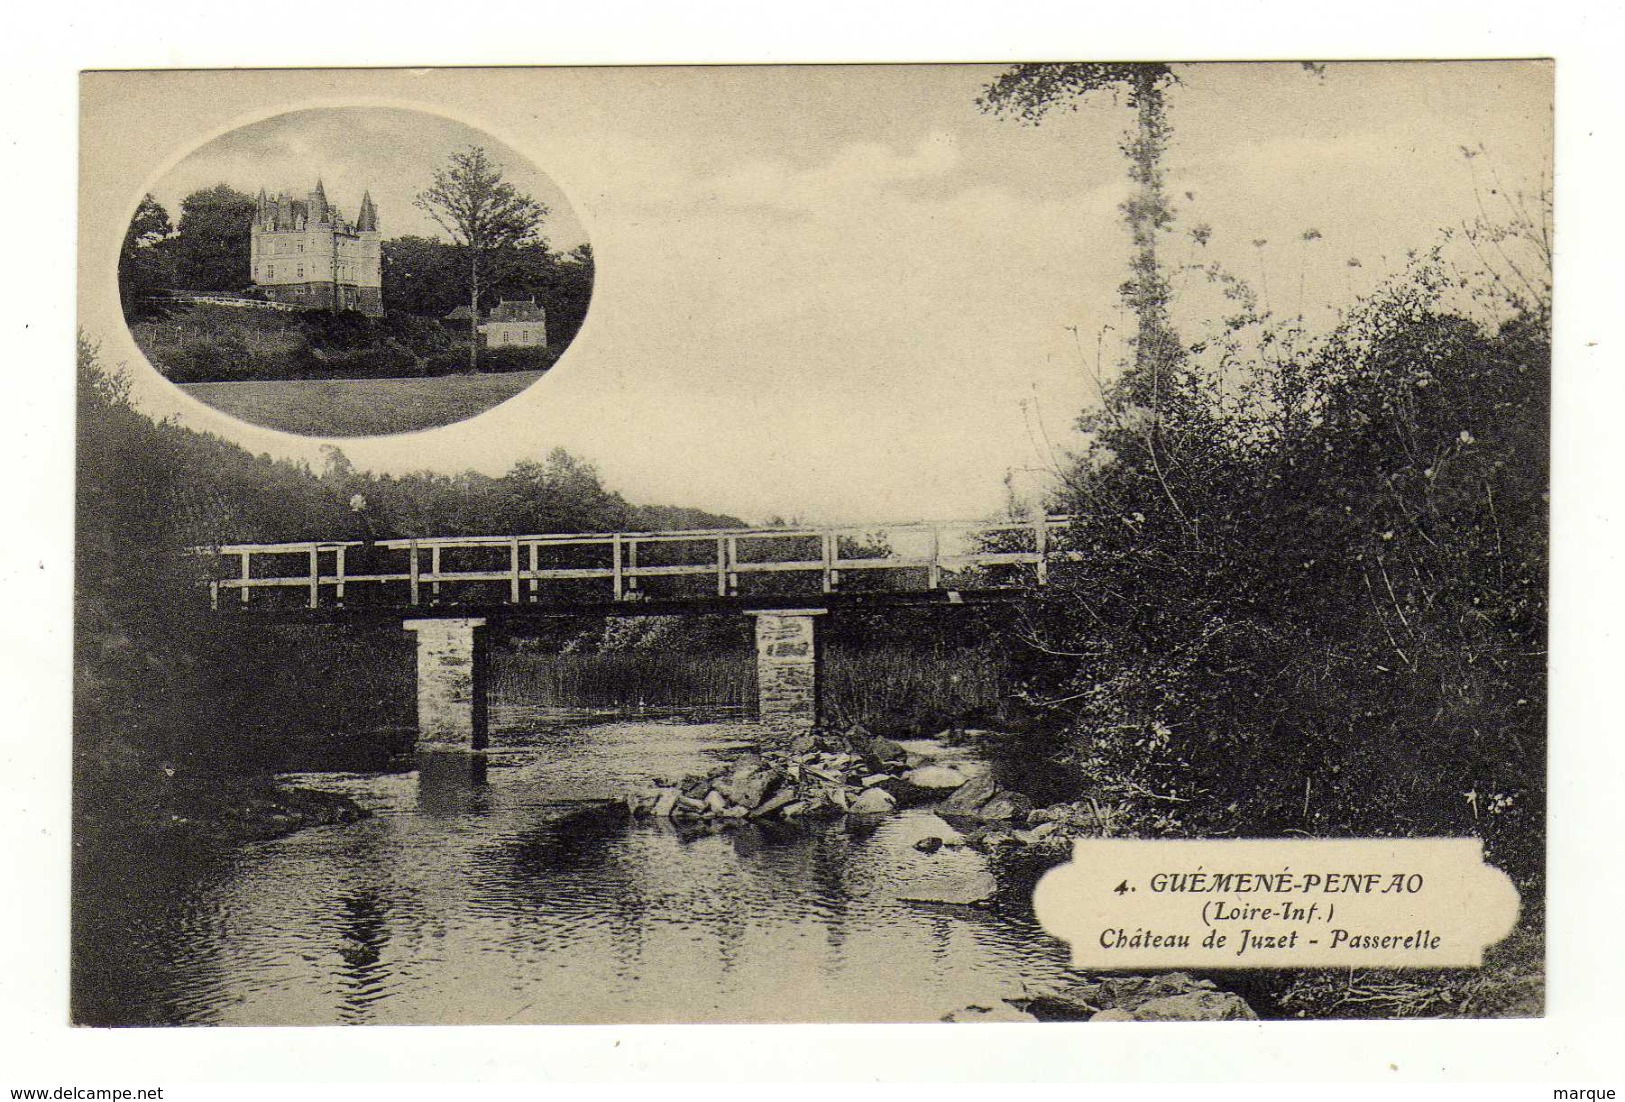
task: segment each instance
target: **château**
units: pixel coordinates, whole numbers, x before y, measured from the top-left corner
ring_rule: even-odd
[[[383,314],[381,275],[381,246],[377,211],[369,192],[364,192],[355,222],[345,219],[337,207],[328,202],[320,179],[305,200],[294,199],[286,190],[272,200],[262,187],[258,195],[251,235],[251,269],[253,282],[272,301],[294,306],[334,311],[356,311],[374,318]]]

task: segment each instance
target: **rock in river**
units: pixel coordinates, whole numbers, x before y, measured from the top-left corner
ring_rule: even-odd
[[[965,784],[967,779],[959,770],[948,766],[934,765],[925,765],[905,772],[901,779],[919,788],[934,790],[950,790],[958,788]]]
[[[948,875],[915,881],[904,885],[896,893],[896,898],[906,901],[967,905],[991,898],[997,890],[997,881],[991,873],[984,870],[969,870],[957,875]]]
[[[959,847],[965,844],[966,838],[946,821],[935,815],[917,813],[895,819],[892,835],[897,841],[920,849],[919,842],[929,839],[940,846]]]
[[[1039,1019],[1010,1005],[1007,1001],[999,999],[986,1006],[974,1004],[947,1014],[941,1021],[952,1023],[1012,1022],[1035,1022]]]
[[[854,814],[887,814],[896,808],[896,799],[883,788],[871,787],[849,801],[847,808],[848,812]]]
[[[1213,980],[1192,978],[1187,972],[1172,972],[1147,976],[1111,976],[1018,1000],[1017,1005],[1041,1021],[1219,1021],[1256,1020],[1256,1013],[1236,994],[1219,990]]]
[[[1239,996],[1228,992],[1214,991],[1194,991],[1183,994],[1152,999],[1138,1005],[1132,1011],[1133,1019],[1139,1021],[1216,1021],[1257,1020],[1257,1016]]]
[[[994,798],[998,790],[996,784],[990,774],[985,773],[969,780],[952,793],[942,804],[941,809],[946,814],[973,815],[979,812],[983,804]]]
[[[992,820],[1010,819],[1025,814],[1032,802],[1023,795],[1001,787],[995,782],[990,774],[984,773],[970,778],[943,800],[938,810],[945,815]]]
[[[907,751],[899,744],[882,736],[876,736],[868,741],[866,747],[869,754],[877,763],[887,768],[897,768],[905,765],[908,757]]]
[[[730,802],[748,808],[757,807],[781,777],[778,771],[767,765],[759,758],[750,755],[740,761],[730,775],[717,778],[714,783],[716,790]]]

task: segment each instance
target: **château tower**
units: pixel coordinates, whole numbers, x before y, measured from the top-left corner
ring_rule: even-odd
[[[377,212],[369,193],[364,193],[355,223],[348,222],[336,207],[329,204],[320,179],[305,200],[295,200],[286,190],[272,200],[262,187],[258,195],[251,235],[251,269],[253,281],[273,301],[314,309],[358,311],[369,316],[383,315],[381,291],[381,246]]]

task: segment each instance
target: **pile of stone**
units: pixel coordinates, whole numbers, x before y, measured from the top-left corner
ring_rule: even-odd
[[[967,841],[973,848],[988,851],[1007,845],[1017,846],[1050,845],[1062,850],[1069,847],[1073,838],[1101,835],[1099,821],[1091,805],[1084,803],[1071,804],[1065,803],[1035,808],[1024,795],[996,786],[986,777],[977,777],[966,783],[938,806],[937,813],[956,821],[979,820],[979,825],[965,828]]]
[[[1184,971],[1148,975],[1121,975],[1080,982],[1051,992],[1017,999],[1000,1000],[988,1006],[970,1006],[945,1016],[946,1022],[1020,1021],[1256,1021],[1257,1015],[1239,995],[1221,990],[1212,980],[1194,978]]]
[[[1093,804],[1083,801],[1071,803],[1061,803],[1029,810],[1025,817],[1032,835],[1058,842],[1066,842],[1079,837],[1098,837],[1104,833],[1102,817]]]
[[[1101,833],[1097,814],[1087,802],[1036,808],[1028,797],[997,784],[990,771],[978,763],[946,763],[912,752],[901,744],[854,726],[843,733],[819,732],[799,736],[783,748],[747,754],[732,762],[679,778],[657,778],[625,795],[626,804],[632,815],[714,821],[886,815],[900,808],[932,805],[937,814],[960,823],[967,832],[963,843],[984,851],[1004,845],[1069,844],[1071,838]],[[926,851],[931,842],[923,838],[919,848]]]
[[[735,761],[677,779],[659,778],[626,796],[627,807],[635,815],[685,819],[793,819],[810,816],[885,815],[899,808],[934,803],[955,804],[952,813],[978,817],[978,808],[1006,818],[1026,809],[983,775],[972,776],[958,768],[931,762],[892,741],[855,727],[842,734],[816,733],[800,736],[783,749],[747,754]]]

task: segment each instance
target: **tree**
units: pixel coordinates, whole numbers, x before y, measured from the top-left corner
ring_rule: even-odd
[[[1164,172],[1162,162],[1169,131],[1165,113],[1164,90],[1178,79],[1167,64],[1150,62],[1127,63],[1035,63],[1015,65],[987,87],[977,102],[983,109],[1037,126],[1052,108],[1064,103],[1076,109],[1078,101],[1098,92],[1127,92],[1127,104],[1137,111],[1136,133],[1123,147],[1137,192],[1122,208],[1131,231],[1135,248],[1131,279],[1122,286],[1123,297],[1137,317],[1134,367],[1120,385],[1120,400],[1151,410],[1153,434],[1160,420],[1169,372],[1184,354],[1168,317],[1169,283],[1157,257],[1157,236],[1173,217],[1163,190]]]
[[[1239,406],[1217,396],[1171,404],[1164,427],[1177,463],[1158,466],[1127,428],[1106,428],[1069,475],[1060,505],[1075,518],[1064,539],[1083,554],[1019,611],[1023,680],[1034,700],[1068,725],[1071,750],[1087,785],[1123,825],[1157,834],[1480,834],[1504,868],[1532,876],[1540,867],[1543,787],[1549,304],[1472,319],[1445,294],[1466,276],[1430,254],[1406,280],[1364,301],[1327,338],[1292,352],[1291,374],[1259,361],[1244,367],[1262,400]],[[1287,406],[1313,414],[1283,419]]]
[[[255,209],[255,199],[222,182],[212,187],[192,192],[182,202],[176,247],[179,279],[190,289],[212,291],[240,291],[251,283],[250,258],[251,227]]]
[[[169,250],[173,229],[168,213],[150,193],[143,198],[130,222],[121,248],[118,272],[121,301],[126,317],[134,318],[145,309],[145,300],[165,289],[174,281],[174,262]]]
[[[590,244],[583,244],[564,254],[552,252],[544,244],[531,244],[501,252],[493,269],[490,285],[516,297],[530,297],[543,304],[547,312],[549,345],[562,349],[572,341],[583,323],[590,301],[594,276],[594,266]]]
[[[549,213],[545,205],[521,193],[503,179],[503,171],[481,147],[474,146],[451,155],[448,166],[435,171],[433,185],[416,197],[415,204],[437,222],[467,254],[469,267],[470,340],[469,349],[470,371],[478,371],[479,313],[482,263],[495,252],[527,243],[537,236],[542,219]]]
[[[549,318],[550,342],[562,346],[572,341],[584,322],[589,307],[595,278],[595,264],[591,245],[583,243],[562,257],[555,254],[554,276],[555,282],[548,290],[546,298]]]
[[[125,238],[125,248],[150,247],[168,238],[174,232],[167,210],[149,193],[143,197],[132,219]]]
[[[546,309],[549,346],[558,349],[566,348],[583,324],[591,298],[594,270],[591,248],[585,243],[563,254],[550,251],[544,243],[536,242],[496,251],[482,267],[482,293],[534,299]],[[436,238],[406,236],[383,241],[383,295],[387,315],[410,314],[440,319],[460,303],[468,303],[468,271],[464,264],[463,249]]]
[[[386,316],[407,313],[439,319],[466,297],[466,272],[457,248],[439,239],[419,236],[403,236],[382,242],[382,289]]]

